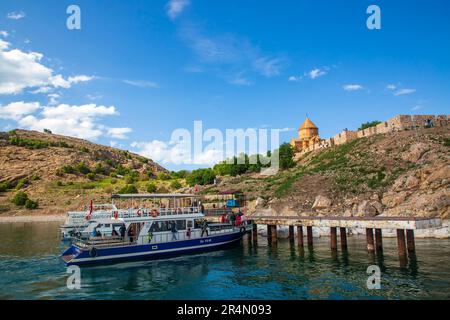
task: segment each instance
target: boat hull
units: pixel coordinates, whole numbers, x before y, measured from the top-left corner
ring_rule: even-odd
[[[61,257],[67,266],[73,265],[84,266],[88,265],[109,264],[121,262],[148,260],[153,260],[171,257],[175,256],[186,255],[223,249],[229,246],[236,244],[241,240],[244,233],[240,232],[229,233],[231,234],[218,235],[201,238],[163,243],[135,245],[128,245],[106,248],[95,248],[95,253],[90,249],[82,249],[73,244]],[[64,258],[70,256],[70,259]]]

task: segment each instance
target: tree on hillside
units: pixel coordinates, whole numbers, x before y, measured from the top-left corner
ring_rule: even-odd
[[[382,122],[378,121],[371,121],[373,122],[368,122],[361,124],[361,125],[358,129],[358,131],[366,129],[372,127],[376,126]]]
[[[209,169],[200,169],[194,170],[187,176],[186,181],[189,185],[190,186],[200,185],[204,185],[213,184],[216,177],[215,173],[212,169],[208,168]]]
[[[280,168],[285,170],[291,168],[295,166],[295,163],[293,159],[295,152],[292,146],[288,143],[283,143],[278,150],[279,156],[279,160]]]

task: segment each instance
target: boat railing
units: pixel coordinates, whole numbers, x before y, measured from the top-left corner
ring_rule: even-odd
[[[191,214],[196,214],[201,213],[200,207],[180,207],[176,208],[166,208],[144,209],[132,209],[125,211],[119,212],[119,217],[124,218],[135,218],[146,217],[167,216],[171,216]]]
[[[175,233],[169,231],[161,233],[156,233],[151,235],[140,235],[131,242],[130,237],[126,236],[123,238],[119,236],[117,237],[92,237],[88,239],[72,238],[72,242],[81,248],[101,247],[114,247],[127,245],[146,244],[170,243],[170,242],[205,238],[208,236],[232,233],[242,229],[238,226],[224,225],[219,228],[208,228],[208,233],[205,231],[202,236],[202,230],[196,229],[191,231],[189,236],[187,230],[181,230]]]
[[[208,208],[210,209],[205,209],[204,213],[206,217],[207,216],[219,216],[226,215],[232,213],[232,212],[231,208]]]

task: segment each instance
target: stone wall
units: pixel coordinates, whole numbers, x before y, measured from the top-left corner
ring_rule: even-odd
[[[316,143],[301,151],[300,154],[304,154],[316,150],[331,147],[338,145],[344,144],[358,138],[367,137],[377,134],[382,134],[395,131],[409,130],[426,126],[426,120],[431,119],[435,127],[443,127],[448,125],[450,121],[450,116],[446,115],[416,115],[412,116],[408,115],[398,115],[393,118],[377,125],[363,130],[355,131],[345,130],[331,138],[321,140],[320,143]]]

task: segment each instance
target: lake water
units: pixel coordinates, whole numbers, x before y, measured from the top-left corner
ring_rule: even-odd
[[[257,245],[251,244],[246,235],[241,244],[231,249],[209,253],[141,263],[125,263],[109,266],[82,268],[81,273],[82,288],[78,290],[68,290],[66,284],[68,275],[65,267],[57,257],[67,244],[60,243],[58,223],[20,223],[15,224],[0,224],[0,299],[450,299],[450,240],[428,240],[416,239],[417,250],[415,259],[410,259],[406,265],[401,264],[397,254],[396,239],[384,238],[384,255],[369,255],[365,248],[365,239],[361,237],[348,237],[349,247],[348,253],[340,251],[334,254],[329,248],[329,238],[315,239],[314,250],[301,249],[287,240],[281,239],[276,247],[269,246],[265,237],[259,237]],[[381,267],[381,290],[367,290],[367,267],[374,264]]]

